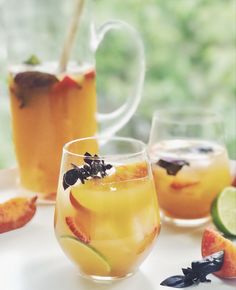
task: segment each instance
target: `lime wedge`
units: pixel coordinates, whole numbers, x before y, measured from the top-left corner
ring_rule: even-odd
[[[216,198],[213,203],[211,209],[211,213],[213,221],[217,228],[225,234],[228,235],[236,236],[236,188],[232,187],[226,187]]]
[[[106,276],[110,274],[111,268],[105,257],[94,248],[91,246],[87,244],[85,244],[81,242],[77,239],[71,236],[64,236],[60,237],[60,243],[63,249],[68,256],[74,263],[78,265],[85,274],[90,275]]]

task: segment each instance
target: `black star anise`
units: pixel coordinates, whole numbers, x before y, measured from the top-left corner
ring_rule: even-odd
[[[192,262],[191,265],[191,269],[190,267],[186,268],[183,268],[182,271],[184,275],[180,275],[172,276],[162,281],[160,285],[165,286],[176,288],[184,288],[190,286],[194,284],[198,284],[201,282],[210,282],[212,281],[206,278],[208,274],[216,272],[220,270],[223,264],[224,260],[224,251],[220,251],[204,258],[201,260]]]
[[[167,159],[169,160],[160,159],[157,163],[157,165],[165,169],[168,175],[172,175],[174,176],[181,170],[183,166],[190,166],[190,163],[184,160],[176,160]]]
[[[107,175],[106,171],[111,169],[113,165],[109,164],[105,164],[104,160],[99,159],[99,156],[95,154],[93,157],[90,153],[86,152],[84,160],[85,164],[81,167],[78,166],[74,164],[71,164],[73,168],[66,172],[63,177],[63,188],[66,189],[70,186],[75,184],[79,178],[81,182],[83,185],[87,179],[92,178],[103,178]]]

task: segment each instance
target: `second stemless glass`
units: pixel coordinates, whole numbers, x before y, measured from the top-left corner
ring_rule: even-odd
[[[156,192],[145,146],[142,142],[133,139],[116,137],[111,139],[91,137],[70,142],[64,146],[58,190],[55,215],[55,232],[60,245],[65,253],[79,269],[81,275],[93,279],[103,281],[111,281],[132,275],[149,253],[154,241],[160,230],[160,219]],[[86,148],[93,149],[88,155]],[[84,148],[84,152],[78,151],[82,147]]]
[[[228,156],[224,145],[223,126],[221,121],[215,113],[201,109],[187,108],[185,111],[181,109],[161,110],[154,115],[153,120],[149,143],[149,152],[152,163],[152,168],[157,192],[161,209],[166,219],[180,225],[198,225],[208,220],[211,204],[215,197],[222,189],[230,184],[230,173]]]

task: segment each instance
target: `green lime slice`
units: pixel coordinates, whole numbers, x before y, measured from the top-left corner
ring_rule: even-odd
[[[108,262],[104,256],[94,248],[91,246],[87,244],[85,244],[81,242],[77,239],[71,236],[61,236],[60,239],[60,243],[63,249],[68,256],[73,261],[82,269],[85,274],[92,275],[106,276],[110,274],[111,268]]]
[[[236,236],[236,188],[234,187],[226,187],[216,198],[213,203],[211,209],[211,213],[213,221],[217,228],[225,234],[227,235]]]

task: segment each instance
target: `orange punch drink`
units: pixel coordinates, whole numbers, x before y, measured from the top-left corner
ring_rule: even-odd
[[[61,74],[56,74],[56,66],[52,64],[45,65],[12,67],[9,79],[9,87],[11,104],[13,137],[16,155],[19,167],[20,180],[23,187],[33,192],[46,194],[56,192],[58,180],[62,146],[71,139],[94,135],[97,130],[97,125],[95,117],[96,109],[95,70],[91,67],[69,67],[67,73]],[[84,152],[83,148],[80,149]]]
[[[222,122],[219,116],[213,112],[205,110],[201,108],[186,108],[165,109],[158,111],[154,114],[149,143],[149,155],[151,160],[156,189],[163,215],[165,220],[181,226],[192,226],[199,225],[205,222],[209,219],[211,206],[213,201],[218,193],[231,183],[229,160],[226,149],[224,145],[223,128]]]
[[[172,218],[183,219],[196,219],[203,218],[209,215],[212,202],[218,193],[225,187],[229,185],[231,179],[229,169],[229,164],[225,148],[219,145],[205,141],[185,140],[172,140],[161,142],[152,147],[151,152],[153,174],[161,208],[164,212],[164,214]]]
[[[76,143],[95,141],[91,138],[72,142],[64,147],[61,174],[59,182],[55,215],[55,230],[58,241],[62,249],[69,258],[79,269],[81,275],[98,280],[113,280],[129,276],[134,273],[149,253],[160,230],[160,219],[157,198],[150,167],[145,157],[145,153],[139,153],[140,150],[144,150],[142,143],[131,139],[115,138],[101,143],[97,141],[101,157],[87,153],[83,156],[76,156],[73,148]],[[122,151],[125,144],[128,155],[123,153],[114,155],[114,149]],[[130,151],[132,142],[138,142],[137,147]],[[115,148],[116,143],[120,143],[121,148]],[[107,149],[100,152],[101,146]],[[109,155],[104,155],[105,151]]]

